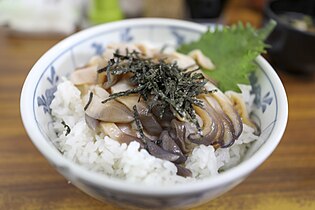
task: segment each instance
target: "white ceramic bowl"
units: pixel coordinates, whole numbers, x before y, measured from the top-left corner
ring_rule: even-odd
[[[260,68],[251,77],[253,91],[256,95],[253,115],[260,126],[262,131],[261,135],[264,140],[263,145],[254,144],[249,150],[244,161],[237,166],[212,178],[193,183],[171,186],[155,186],[154,188],[125,182],[117,179],[109,178],[103,175],[87,170],[65,158],[53,145],[50,140],[54,133],[51,127],[50,104],[53,98],[53,94],[61,77],[66,76],[76,68],[86,63],[91,56],[102,53],[107,44],[113,42],[132,42],[147,41],[157,44],[165,44],[176,45],[197,39],[201,33],[207,30],[206,26],[184,21],[165,19],[134,19],[105,24],[85,30],[73,35],[57,44],[41,57],[30,71],[25,81],[21,95],[21,113],[24,125],[32,141],[49,162],[68,180],[83,191],[98,199],[106,201],[112,201],[121,205],[148,208],[154,208],[189,207],[203,203],[221,195],[234,187],[241,182],[265,160],[271,154],[278,144],[284,132],[287,123],[288,109],[287,99],[283,85],[272,67],[260,56],[255,60]]]

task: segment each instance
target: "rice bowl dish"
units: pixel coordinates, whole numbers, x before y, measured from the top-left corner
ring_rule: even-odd
[[[131,96],[124,96],[113,99],[115,103],[110,106],[105,106],[99,101],[104,100],[110,96],[109,92],[116,94],[121,91],[133,89],[128,78],[124,77],[117,81],[108,81],[108,73],[100,75],[99,69],[108,69],[110,61],[114,59],[115,52],[121,50],[120,56],[127,56],[124,51],[137,52],[144,57],[157,57],[155,63],[161,59],[172,59],[166,63],[177,66],[187,72],[200,68],[192,56],[187,56],[172,50],[161,53],[160,49],[149,47],[144,44],[119,44],[110,44],[103,55],[92,57],[84,67],[78,69],[57,86],[57,90],[54,94],[54,99],[50,106],[54,122],[53,126],[57,134],[57,138],[52,141],[64,156],[90,170],[136,183],[143,183],[149,185],[165,185],[189,182],[200,179],[208,178],[228,169],[240,163],[251,143],[259,139],[258,129],[248,117],[254,100],[254,95],[250,93],[252,88],[247,85],[239,85],[243,93],[236,93],[232,91],[228,91],[224,94],[207,79],[204,88],[219,90],[221,93],[213,92],[198,94],[199,99],[204,96],[202,109],[205,103],[212,108],[216,106],[219,110],[212,109],[206,113],[215,114],[219,113],[226,118],[232,127],[232,123],[224,112],[222,107],[219,103],[229,104],[236,103],[230,107],[237,115],[243,114],[242,118],[236,115],[239,125],[242,130],[235,138],[229,137],[231,142],[220,145],[214,141],[214,137],[204,137],[209,143],[198,143],[201,139],[194,140],[194,147],[185,153],[187,157],[183,156],[185,148],[179,148],[178,138],[171,142],[172,151],[164,147],[165,141],[170,141],[170,132],[177,133],[175,125],[181,123],[179,119],[186,123],[185,130],[193,129],[192,124],[178,116],[177,112],[173,112],[170,116],[162,116],[168,120],[162,121],[157,114],[152,115],[147,107],[143,112],[146,118],[142,121],[146,138],[150,137],[149,142],[154,142],[161,139],[163,157],[161,158],[161,151],[154,155],[152,149],[145,149],[135,122],[136,121],[130,113],[134,105],[139,106],[138,111],[147,104],[139,100],[139,94],[131,94]],[[207,130],[208,123],[202,121],[201,117],[204,113],[199,110],[195,116],[199,117],[200,124],[205,124],[203,130]],[[198,132],[196,128],[189,134],[185,134],[185,142],[192,146],[188,136]],[[175,160],[171,160],[179,149],[180,157]],[[92,101],[88,101],[89,95],[94,93]],[[224,134],[219,134],[218,141],[224,138]],[[214,122],[211,129],[215,130],[217,126]],[[217,94],[221,94],[223,98],[218,98]],[[151,123],[153,127],[148,127],[147,123]],[[225,130],[220,133],[233,131]],[[167,137],[160,137],[166,133]],[[179,162],[179,158],[185,159]],[[194,72],[191,77],[198,73]],[[156,128],[161,126],[160,131]],[[232,98],[237,97],[238,101]],[[118,110],[122,105],[126,105]],[[172,121],[172,126],[168,123]],[[179,170],[184,171],[179,174]]]
[[[35,145],[48,161],[70,182],[93,197],[106,202],[111,201],[123,206],[149,208],[175,208],[190,207],[210,200],[233,188],[242,181],[268,157],[276,147],[279,142],[284,131],[287,119],[287,102],[284,89],[278,77],[270,65],[260,56],[255,59],[256,67],[250,77],[250,84],[237,86],[241,90],[237,94],[241,97],[249,118],[256,126],[242,122],[242,131],[239,136],[232,135],[224,141],[215,141],[197,145],[195,139],[189,150],[181,151],[184,155],[179,164],[173,157],[179,157],[179,153],[172,154],[164,153],[170,160],[160,158],[158,153],[150,151],[141,137],[137,136],[140,141],[122,142],[101,131],[100,127],[93,131],[93,122],[99,125],[95,119],[87,123],[85,107],[89,108],[90,91],[94,92],[92,98],[96,99],[95,87],[82,88],[72,80],[72,74],[96,61],[96,57],[103,56],[107,47],[113,43],[153,44],[153,48],[160,50],[165,44],[176,50],[179,45],[197,40],[208,28],[200,25],[183,21],[158,19],[142,19],[140,20],[130,20],[99,26],[76,34],[59,43],[45,54],[35,65],[25,81],[21,95],[21,113],[24,125],[28,134]],[[144,133],[160,147],[164,150],[155,135],[148,135],[147,129],[143,127]],[[182,168],[189,170],[191,174],[178,174],[178,165]],[[220,68],[215,57],[208,56],[216,68]],[[128,119],[135,121],[135,110],[130,111]],[[225,94],[226,90],[219,87],[218,90]],[[168,132],[172,133],[172,127],[166,127]],[[204,133],[195,132],[196,136]],[[103,69],[97,65],[96,70]],[[214,79],[213,84],[218,87]],[[212,87],[207,91],[213,91]],[[116,124],[120,124],[113,122],[105,122]],[[136,132],[140,128],[136,126]]]

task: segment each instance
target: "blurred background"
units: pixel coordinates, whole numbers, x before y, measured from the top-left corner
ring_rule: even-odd
[[[245,21],[249,21],[258,27],[261,23],[261,14],[266,0],[243,0],[239,1],[233,0],[159,0],[89,0],[91,1],[82,0],[0,0],[0,24],[15,32],[22,32],[31,34],[46,33],[69,34],[92,25],[128,18],[149,17],[160,17],[182,19],[186,19],[203,23],[216,22],[228,24],[241,20]]]
[[[204,24],[215,23],[230,25],[239,22],[248,22],[257,28],[262,27],[265,21],[271,18],[277,21],[277,27],[266,42],[271,46],[265,55],[277,72],[285,87],[289,102],[289,119],[287,128],[279,147],[261,167],[241,185],[219,198],[197,209],[257,209],[280,210],[284,209],[315,210],[315,134],[314,130],[315,112],[315,37],[314,29],[315,0],[0,0],[0,163],[0,209],[43,209],[47,210],[84,209],[117,209],[109,204],[105,204],[93,199],[66,182],[47,162],[34,147],[28,137],[21,122],[19,110],[19,100],[21,88],[29,71],[41,55],[61,40],[73,33],[98,24],[129,18],[148,17],[164,17],[188,20]]]

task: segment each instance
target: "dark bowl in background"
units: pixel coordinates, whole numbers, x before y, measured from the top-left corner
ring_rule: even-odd
[[[311,16],[314,21],[315,17],[315,0],[275,0],[266,2],[265,13],[264,11],[265,21],[273,19],[277,22],[277,26],[268,38],[266,42],[272,47],[267,50],[272,63],[282,70],[295,73],[311,74],[315,72],[315,32],[303,31],[297,29],[282,20],[279,15],[286,13],[297,17],[300,15],[306,15]]]

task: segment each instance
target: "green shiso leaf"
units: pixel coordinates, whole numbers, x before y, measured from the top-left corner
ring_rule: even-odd
[[[204,73],[218,82],[219,88],[223,91],[232,90],[237,92],[241,92],[237,84],[249,84],[249,80],[248,77],[251,72],[254,71],[256,66],[254,62],[255,58],[262,53],[264,53],[267,46],[264,41],[275,27],[276,23],[275,21],[271,20],[263,28],[258,30],[253,28],[250,24],[246,24],[245,26],[241,23],[236,24],[229,27],[225,26],[222,28],[216,27],[213,32],[209,31],[209,30],[202,35],[199,40],[188,44],[184,44],[177,49],[180,52],[186,54],[195,49],[200,49],[203,53],[205,55],[211,59],[216,68],[213,70],[203,70]]]

